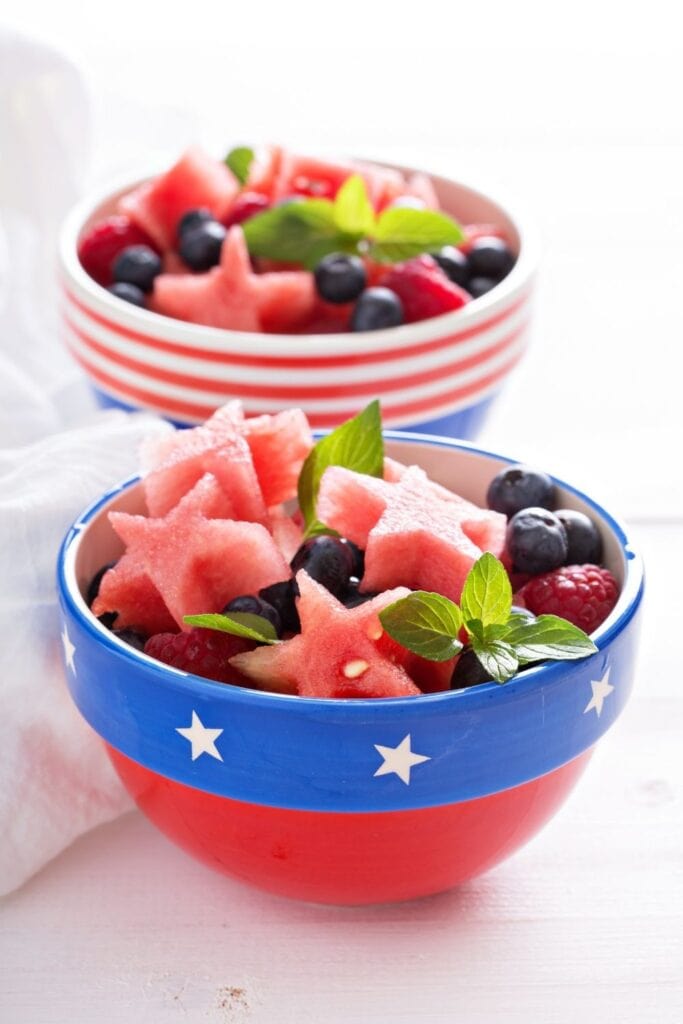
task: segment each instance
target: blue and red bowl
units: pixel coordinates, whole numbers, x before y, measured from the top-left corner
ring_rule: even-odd
[[[154,411],[180,425],[201,423],[230,398],[240,398],[249,416],[292,407],[302,407],[314,428],[332,427],[358,413],[373,397],[381,400],[385,426],[470,438],[477,435],[494,400],[524,352],[529,336],[532,291],[537,259],[533,231],[498,201],[451,179],[430,176],[443,209],[466,223],[493,223],[502,229],[518,256],[510,275],[489,292],[457,311],[417,323],[360,334],[281,335],[223,330],[171,319],[121,301],[89,277],[78,260],[78,242],[93,224],[114,212],[119,197],[140,182],[132,182],[84,200],[68,216],[61,234],[59,258],[62,293],[62,327],[66,344],[87,375],[102,404]]]
[[[116,488],[87,509],[66,535],[59,557],[58,575],[67,674],[72,696],[84,717],[101,737],[121,779],[144,813],[171,839],[204,862],[236,878],[289,897],[327,903],[360,904],[408,899],[446,890],[496,865],[529,839],[552,817],[582,773],[596,745],[624,708],[632,683],[644,570],[621,525],[589,498],[558,480],[562,505],[586,511],[596,521],[604,540],[606,563],[622,586],[618,604],[594,636],[599,652],[581,661],[546,663],[525,671],[504,686],[492,684],[412,698],[365,700],[314,700],[222,685],[164,666],[119,641],[90,613],[83,596],[94,573],[122,551],[106,517],[109,510],[145,511],[141,486],[135,478]],[[447,439],[387,432],[387,454],[404,462],[420,464],[434,479],[482,505],[490,477],[511,460]]]

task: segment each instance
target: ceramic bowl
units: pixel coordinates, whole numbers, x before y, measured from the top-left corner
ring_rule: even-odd
[[[248,415],[297,406],[305,410],[313,427],[331,427],[355,414],[373,398],[381,399],[385,426],[471,438],[476,436],[495,397],[522,355],[528,339],[533,278],[536,263],[535,246],[528,227],[496,200],[456,181],[431,176],[442,207],[465,223],[493,223],[502,227],[519,256],[511,273],[493,290],[458,311],[415,324],[360,334],[278,335],[221,330],[171,319],[118,300],[86,274],[77,257],[78,241],[93,223],[114,212],[119,196],[141,182],[137,181],[89,198],[76,207],[65,222],[61,236],[59,261],[63,298],[62,326],[66,344],[87,374],[102,404],[154,410],[177,424],[199,424],[230,398],[241,398]]]
[[[143,812],[168,836],[199,859],[239,879],[286,896],[327,903],[358,904],[409,899],[446,890],[494,866],[532,837],[559,808],[585,767],[596,744],[622,711],[631,689],[643,579],[642,564],[619,523],[587,496],[558,481],[562,505],[588,512],[602,532],[606,563],[622,585],[617,607],[593,636],[599,651],[584,660],[546,663],[526,670],[505,685],[490,684],[417,697],[367,700],[305,699],[219,684],[164,666],[119,641],[89,612],[83,596],[96,569],[120,555],[121,547],[107,520],[108,510],[145,511],[139,480],[126,482],[94,503],[67,533],[59,558],[58,576],[68,681],[77,707],[105,743],[115,769]],[[487,482],[511,460],[447,439],[387,432],[387,454],[423,466],[432,478],[483,505]]]

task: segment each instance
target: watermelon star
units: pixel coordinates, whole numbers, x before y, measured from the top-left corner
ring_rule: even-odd
[[[207,473],[163,519],[113,512],[109,516],[112,526],[127,546],[125,558],[149,577],[177,624],[184,629],[184,616],[206,612],[218,612],[233,598],[242,594],[256,593],[262,588],[290,577],[290,570],[268,530],[262,524],[214,518],[225,497],[215,477]]]
[[[361,588],[365,592],[376,592],[399,586],[440,593],[458,602],[468,571],[485,550],[499,557],[505,544],[506,519],[502,514],[482,509],[431,481],[420,467],[412,466],[405,469],[396,482],[375,479],[338,467],[328,468],[323,475],[318,498],[317,513],[320,519],[365,550],[365,571]]]
[[[377,643],[383,632],[376,612],[406,594],[404,589],[380,595],[372,601],[353,609],[348,609],[303,570],[296,577],[300,593],[297,607],[301,623],[301,633],[281,643],[234,656],[230,661],[241,672],[265,688],[312,697],[338,698],[389,697],[414,695],[420,692],[406,671],[383,653]]]

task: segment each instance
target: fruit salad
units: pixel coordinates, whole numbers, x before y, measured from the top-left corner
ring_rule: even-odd
[[[90,583],[86,601],[104,626],[124,642],[169,666],[226,684],[310,697],[346,698],[412,696],[495,681],[503,683],[539,660],[583,657],[597,650],[589,636],[613,610],[620,589],[602,562],[602,541],[596,525],[582,512],[557,508],[558,497],[552,478],[527,466],[509,466],[491,480],[485,509],[432,481],[422,469],[385,458],[378,402],[315,443],[304,414],[297,409],[247,419],[236,400],[219,409],[205,424],[148,441],[140,452],[147,515],[109,512],[110,524],[126,548],[116,563],[102,567]]]
[[[327,333],[374,330],[420,321],[458,310],[491,290],[511,271],[517,257],[499,225],[461,224],[441,209],[429,177],[360,162],[329,162],[293,154],[275,145],[255,150],[239,146],[221,162],[194,146],[172,168],[120,197],[115,213],[89,226],[80,239],[78,253],[83,268],[99,284],[121,300],[171,318],[228,330],[275,333]]]

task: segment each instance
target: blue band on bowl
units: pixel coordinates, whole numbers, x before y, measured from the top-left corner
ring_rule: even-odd
[[[133,482],[128,481],[90,507],[67,534],[59,556],[58,583],[64,618],[62,637],[69,685],[76,704],[94,729],[111,745],[148,768],[198,789],[257,804],[324,811],[387,811],[441,805],[485,796],[548,773],[591,747],[619,716],[631,689],[637,632],[635,625],[643,587],[641,562],[631,553],[623,528],[585,495],[561,484],[590,506],[627,552],[627,575],[616,614],[597,633],[598,653],[582,661],[548,663],[526,671],[504,686],[486,684],[463,691],[387,700],[312,700],[226,686],[167,668],[118,641],[89,612],[75,585],[73,566],[82,532],[112,499]],[[445,439],[387,432],[388,439],[470,452],[501,462],[500,456]]]

